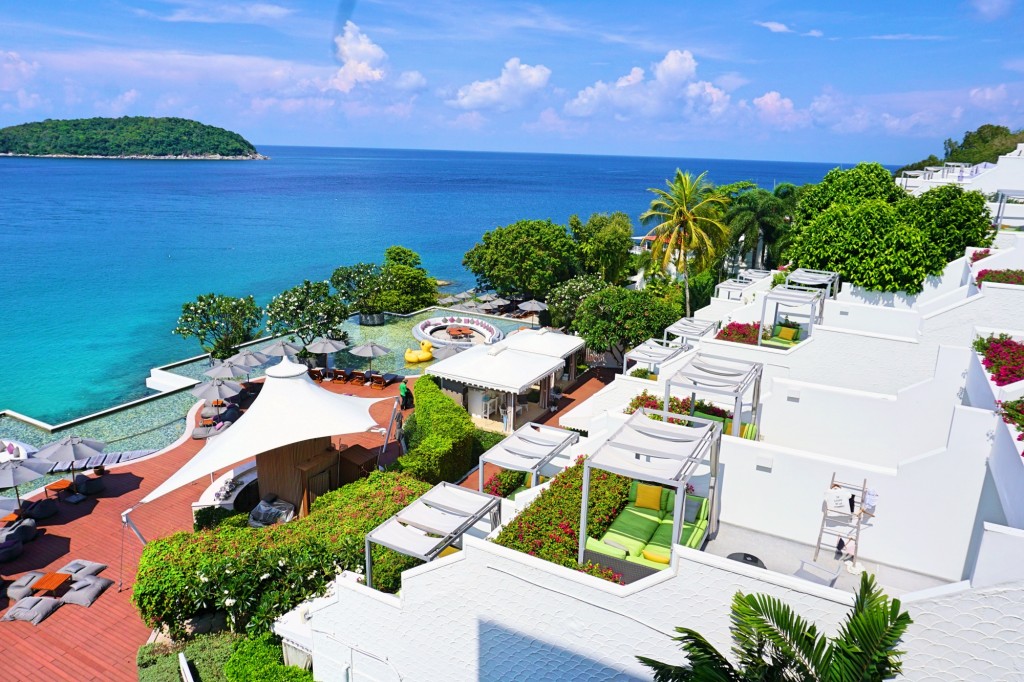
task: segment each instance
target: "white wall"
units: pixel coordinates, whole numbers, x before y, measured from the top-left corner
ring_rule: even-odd
[[[920,331],[921,317],[917,311],[890,308],[835,300],[826,300],[824,308],[824,313],[821,325],[838,329],[846,329],[890,336],[898,336],[916,339]]]
[[[977,562],[971,578],[972,587],[986,587],[1021,580],[1024,572],[1024,530],[985,522],[983,536]]]
[[[921,293],[913,295],[902,293],[872,291],[844,282],[837,300],[863,303],[900,309],[911,309],[918,304],[948,293],[962,286],[966,281],[968,272],[966,258],[960,258],[948,263],[940,275],[926,277]]]
[[[1016,440],[1016,432],[1013,427],[1004,423],[994,413],[992,418],[993,426],[987,435],[991,438],[992,448],[989,463],[1008,524],[1015,527],[1024,528],[1024,458],[1022,454],[1024,443]]]

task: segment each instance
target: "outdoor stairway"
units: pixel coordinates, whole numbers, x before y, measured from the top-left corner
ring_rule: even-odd
[[[851,555],[853,564],[857,564],[857,557],[860,547],[860,535],[864,513],[860,513],[868,487],[866,478],[860,484],[838,481],[834,471],[829,488],[838,485],[846,499],[853,498],[853,511],[838,511],[827,504],[823,505],[822,517],[813,561],[817,562],[822,548],[831,553],[837,552],[838,541],[842,539],[846,544],[854,543],[853,552],[845,552]]]

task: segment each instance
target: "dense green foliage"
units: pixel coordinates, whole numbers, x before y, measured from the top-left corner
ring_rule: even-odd
[[[630,290],[618,287],[609,287],[587,297],[580,305],[572,328],[586,341],[588,348],[597,351],[607,351],[621,359],[624,350],[635,346],[652,337],[660,337],[666,327],[676,321],[678,310],[645,290],[641,291]]]
[[[306,280],[302,283],[274,297],[266,308],[269,329],[276,334],[292,333],[300,339],[303,345],[307,345],[314,339],[321,336],[347,342],[347,333],[340,328],[350,315],[349,309],[340,295],[332,293],[328,282],[313,282]]]
[[[902,652],[897,649],[902,637],[913,621],[897,599],[890,600],[876,585],[873,576],[863,572],[853,606],[833,638],[821,633],[815,624],[797,615],[792,608],[777,598],[766,595],[736,593],[731,610],[732,653],[739,665],[734,665],[699,633],[689,628],[675,628],[680,636],[673,639],[681,644],[688,660],[682,667],[643,657],[637,658],[653,670],[655,682],[715,681],[720,682],[779,682],[793,680],[804,682],[881,682],[902,674]]]
[[[572,277],[578,268],[577,244],[569,237],[564,226],[555,224],[548,220],[522,220],[515,223],[485,232],[481,240],[464,256],[463,265],[474,274],[480,287],[494,290],[503,297],[518,295],[543,299],[556,284]]]
[[[949,262],[963,257],[965,247],[985,245],[990,242],[991,218],[983,194],[975,191],[966,191],[958,185],[943,185],[929,190],[915,199],[908,199],[901,202],[900,207],[907,223],[915,226],[922,231],[929,247],[929,275],[941,272]]]
[[[234,631],[266,632],[274,619],[306,599],[322,593],[340,570],[363,570],[365,534],[423,494],[431,486],[403,474],[375,472],[368,477],[316,498],[308,516],[285,524],[261,528],[239,527],[229,524],[196,533],[181,532],[148,543],[143,551],[132,599],[144,620],[152,627],[167,626],[172,637],[180,637],[185,620],[202,613],[224,610]],[[398,588],[401,571],[417,563],[413,560],[381,547],[373,547],[375,588],[391,592]]]
[[[588,273],[599,277],[608,284],[619,284],[627,273],[630,251],[633,245],[633,226],[629,216],[621,212],[617,212],[610,214],[596,213],[591,215],[584,224],[576,214],[569,218],[569,231],[578,248],[580,272]]]
[[[342,299],[349,305],[363,314],[376,314],[387,311],[402,314],[408,314],[435,304],[437,300],[437,282],[421,266],[421,257],[415,252],[403,246],[391,246],[386,249],[383,265],[361,263],[337,268],[332,275],[331,282]]]
[[[548,311],[551,317],[552,324],[559,327],[568,327],[573,323],[579,306],[585,298],[606,288],[608,284],[598,275],[581,275],[568,280],[557,285],[551,289],[547,297]]]
[[[0,129],[0,154],[100,156],[205,156],[209,155],[255,157],[257,153],[255,147],[237,133],[182,118],[123,117],[62,120],[47,120]]]
[[[479,428],[474,428],[472,449],[474,460],[478,460],[482,454],[503,440],[507,434],[497,432],[484,430]]]
[[[269,633],[255,637],[240,639],[234,645],[234,649],[224,668],[224,675],[227,682],[313,682],[313,676],[311,672],[292,666],[284,665],[281,645]]]
[[[522,471],[510,470],[503,469],[494,474],[485,481],[483,491],[496,496],[506,498],[513,492],[525,484],[527,477],[527,473]]]
[[[432,377],[426,376],[418,379],[412,386],[415,404],[415,420],[407,425],[407,433],[409,437],[409,452],[398,460],[402,470],[421,480],[434,484],[444,481],[459,482],[475,465],[474,450],[475,429],[469,414],[442,391]]]
[[[505,526],[494,541],[498,544],[567,567],[581,570],[592,575],[615,581],[619,579],[613,572],[591,564],[580,566],[577,559],[582,499],[583,457],[576,464],[555,477],[548,488],[524,510]],[[601,537],[627,502],[631,479],[597,469],[591,472],[588,503],[587,534],[592,537]]]
[[[756,187],[740,193],[733,199],[725,216],[725,220],[729,225],[733,241],[742,257],[751,254],[751,268],[776,267],[780,261],[782,248],[786,242],[787,233],[795,212],[796,200],[796,187],[785,182],[771,191]]]
[[[213,358],[224,359],[233,355],[237,346],[254,338],[262,322],[263,312],[252,296],[238,298],[213,293],[198,296],[196,300],[183,304],[181,314],[172,332],[185,339],[195,338],[205,352],[210,353]]]
[[[690,414],[690,397],[679,398],[675,396],[670,396],[668,409],[664,407],[664,397],[649,393],[646,389],[633,398],[624,410],[625,414],[632,414],[642,407],[649,410],[665,411],[676,414]],[[694,404],[694,410],[703,414],[722,417],[730,420],[733,416],[731,411],[719,407],[702,399],[697,399]],[[652,414],[648,417],[657,421],[662,421],[662,417],[656,414]],[[669,423],[681,423],[683,422],[669,417]]]
[[[945,162],[954,162],[974,164],[985,162],[995,163],[999,156],[1014,150],[1017,144],[1024,142],[1024,130],[1012,131],[1005,126],[986,124],[973,131],[966,131],[961,143],[949,138],[944,143],[944,156],[941,160],[933,154],[924,160],[901,167],[895,173],[897,177],[904,171],[922,169],[927,166],[940,166]]]
[[[802,227],[808,225],[833,205],[854,205],[865,200],[879,200],[890,204],[894,204],[906,198],[906,193],[896,185],[889,171],[877,163],[862,163],[850,169],[835,168],[828,172],[820,183],[807,186],[801,193],[796,207],[795,216],[798,225]]]
[[[224,669],[232,654],[236,642],[240,639],[238,635],[228,632],[198,635],[189,641],[175,644],[161,643],[147,644],[140,648],[136,660],[140,682],[180,682],[181,678],[179,670],[178,653],[183,653],[192,665],[198,679],[204,682],[227,682]]]
[[[218,526],[231,517],[243,516],[248,517],[242,513],[235,510],[217,506],[204,507],[194,511],[194,516],[193,529],[197,531],[213,528]]]

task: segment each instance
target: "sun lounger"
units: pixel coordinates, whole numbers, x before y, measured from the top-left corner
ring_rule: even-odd
[[[75,486],[78,493],[85,495],[94,495],[100,493],[105,489],[105,485],[103,479],[90,477],[85,474],[78,474],[75,478]]]
[[[232,422],[228,420],[217,425],[209,426],[200,426],[195,428],[192,433],[192,439],[201,440],[214,436],[231,426]]]
[[[89,607],[114,581],[110,579],[92,575],[83,577],[72,582],[68,590],[60,599],[60,604],[73,604],[85,607]]]
[[[348,369],[335,369],[334,373],[331,380],[332,383],[347,383],[351,377],[352,372]]]
[[[106,569],[107,565],[86,560],[74,560],[55,572],[70,574],[74,580],[79,580],[84,577],[96,575]]]
[[[371,377],[371,383],[370,387],[373,389],[384,390],[387,385],[384,376],[377,374],[373,374]]]
[[[57,598],[45,597],[35,597],[29,596],[20,600],[12,606],[1,620],[6,621],[25,621],[37,625],[61,605]]]
[[[314,381],[318,383],[323,382],[324,378],[322,371],[317,369],[308,369],[307,372],[310,378]]]
[[[31,596],[33,592],[33,587],[36,582],[45,575],[43,572],[35,571],[30,571],[20,576],[9,585],[6,593],[9,600],[13,601],[17,601],[25,597]]]
[[[385,386],[389,385],[396,382],[400,381],[405,378],[403,376],[391,373],[387,373],[383,375],[383,379]]]
[[[23,551],[23,544],[18,538],[13,538],[0,542],[0,563],[12,561],[20,556]]]

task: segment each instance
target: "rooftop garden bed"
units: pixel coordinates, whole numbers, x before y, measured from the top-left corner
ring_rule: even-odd
[[[625,414],[633,414],[638,408],[644,408],[656,410],[663,410],[673,413],[684,415],[690,412],[690,397],[679,398],[671,395],[667,410],[664,409],[664,399],[645,390],[633,398],[624,410]],[[694,406],[696,412],[728,419],[732,418],[732,412],[701,399],[697,399]],[[661,421],[660,415],[649,415],[651,419]],[[669,423],[682,423],[683,420],[670,419]]]
[[[1004,422],[1015,428],[1018,433],[1016,439],[1018,441],[1024,441],[1024,399],[1016,400],[999,403],[999,412]]]
[[[971,253],[970,260],[971,264],[973,264],[991,255],[991,249],[980,249],[975,251]]]
[[[621,574],[589,562],[581,566],[577,560],[580,514],[582,499],[583,456],[571,467],[553,479],[549,487],[529,506],[504,527],[495,540],[497,544],[613,582],[621,582]],[[630,480],[621,476],[594,469],[591,473],[588,512],[588,534],[599,537],[607,531],[608,527],[625,505],[628,499]]]
[[[980,271],[976,277],[976,283],[979,288],[985,283],[998,283],[1024,286],[1024,270],[1016,269],[1007,269],[995,270],[985,269]]]
[[[760,322],[750,323],[731,322],[720,330],[715,338],[721,340],[752,345],[757,345],[760,332]]]
[[[503,498],[507,498],[515,491],[524,486],[527,478],[527,473],[522,471],[506,470],[502,470],[489,477],[484,485],[484,492]]]
[[[976,339],[973,344],[974,350],[982,355],[982,364],[989,372],[994,383],[998,386],[1004,386],[1024,379],[1024,344],[1015,340],[1007,334],[1000,334]]]

